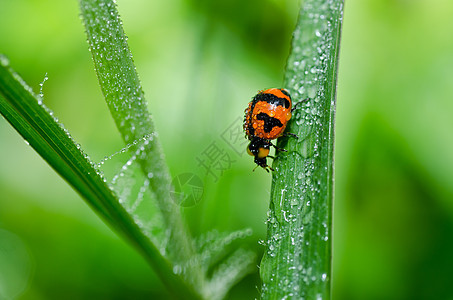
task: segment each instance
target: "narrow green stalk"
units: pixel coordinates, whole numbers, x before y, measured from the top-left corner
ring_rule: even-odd
[[[67,131],[57,121],[52,114],[40,101],[41,101],[14,71],[10,68],[6,58],[0,55],[0,112],[5,118],[44,159],[66,180],[107,223],[131,242],[142,254],[154,269],[158,275],[174,296],[181,299],[199,299],[198,295],[178,275],[174,274],[172,265],[149,240],[137,225],[132,218],[119,203],[118,199],[95,169],[87,157],[69,135]]]
[[[344,0],[306,0],[303,5],[293,37],[292,50],[287,63],[284,87],[290,90],[295,105],[308,97],[307,102],[297,106],[287,130],[298,135],[300,139],[290,138],[280,138],[277,145],[289,152],[279,152],[273,166],[275,170],[273,174],[267,236],[266,249],[261,265],[260,274],[263,282],[262,299],[330,299],[332,226],[334,122],[338,56]]]
[[[169,233],[169,239],[167,253],[172,261],[180,266],[174,269],[178,270],[199,290],[202,283],[201,272],[198,265],[189,263],[194,256],[190,235],[183,222],[180,213],[179,208],[170,197],[170,192],[172,188],[170,174],[159,142],[153,124],[139,79],[116,6],[113,0],[80,0],[80,7],[87,34],[90,49],[101,88],[110,111],[125,142],[129,144],[146,136],[154,136],[143,147],[138,161],[144,174],[149,180],[151,189],[158,203]]]

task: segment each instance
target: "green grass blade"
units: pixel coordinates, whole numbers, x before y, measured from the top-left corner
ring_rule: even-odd
[[[5,118],[44,159],[66,180],[107,223],[125,237],[141,252],[173,294],[178,298],[195,299],[200,299],[183,281],[181,277],[174,274],[170,262],[161,255],[159,251],[142,232],[130,216],[119,203],[119,201],[90,162],[77,145],[44,105],[40,104],[40,100],[15,72],[9,67],[6,59],[0,55],[0,112]]]
[[[138,160],[143,173],[150,182],[149,186],[155,197],[166,225],[166,229],[170,234],[169,240],[166,251],[169,257],[189,282],[193,284],[197,290],[201,290],[202,280],[201,271],[198,264],[188,263],[195,257],[190,235],[182,220],[179,208],[171,198],[170,192],[172,188],[171,179],[160,144],[158,140],[139,79],[116,6],[114,0],[80,0],[80,8],[86,31],[89,45],[101,89],[113,118],[125,142],[129,144],[144,137],[153,135],[153,139],[143,146],[142,155]]]
[[[106,199],[114,197],[109,189],[98,188],[105,185],[91,165],[74,143],[71,138],[67,135],[45,107],[39,104],[39,99],[35,96],[31,90],[9,66],[8,68],[6,59],[2,57],[2,64],[0,67],[0,93],[1,99],[0,106],[2,114],[10,123],[41,156],[86,199],[101,216],[111,221],[112,217],[103,203],[98,199],[99,195]]]
[[[330,299],[332,225],[334,121],[338,56],[344,0],[319,1],[306,0],[302,7],[293,37],[292,50],[288,60],[284,86],[290,90],[294,104],[310,97],[306,104],[300,104],[294,113],[287,130],[298,135],[300,139],[290,138],[280,138],[277,145],[289,152],[279,152],[275,160],[268,223],[267,248],[261,264],[260,274],[263,282],[262,291],[262,299],[281,299],[288,297],[295,299]]]

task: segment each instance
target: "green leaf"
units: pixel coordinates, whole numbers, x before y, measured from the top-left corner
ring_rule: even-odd
[[[153,137],[144,144],[136,147],[132,147],[133,151],[139,150],[137,160],[160,209],[169,237],[165,251],[167,255],[175,265],[174,269],[181,273],[197,290],[201,290],[202,280],[202,275],[199,265],[189,262],[195,255],[190,235],[182,220],[179,208],[170,195],[173,189],[170,176],[160,144],[158,140],[139,79],[116,6],[113,0],[80,0],[80,8],[88,39],[89,46],[93,59],[100,86],[112,116],[125,142],[129,144],[146,136]],[[149,220],[139,220],[144,223]],[[140,215],[134,218],[140,219]]]
[[[149,240],[131,217],[119,203],[119,200],[106,183],[85,154],[80,149],[60,123],[53,117],[53,113],[41,103],[41,99],[34,94],[29,86],[10,68],[7,60],[4,56],[0,56],[0,112],[5,118],[44,159],[64,178],[109,225],[126,238],[141,252],[173,294],[177,297],[191,299],[199,299],[192,289],[188,287],[181,277],[173,273],[172,265]]]
[[[265,253],[261,265],[260,274],[263,282],[262,291],[262,299],[330,299],[332,223],[334,122],[338,56],[344,1],[340,0],[319,1],[307,0],[303,4],[293,36],[292,49],[287,64],[284,86],[290,90],[296,108],[287,130],[298,135],[298,139],[285,137],[279,139],[278,146],[289,151],[277,153],[274,165],[269,215],[267,222],[268,230]],[[309,98],[305,103],[301,100]]]

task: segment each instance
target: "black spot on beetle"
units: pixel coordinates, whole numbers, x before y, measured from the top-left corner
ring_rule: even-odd
[[[276,106],[282,106],[286,108],[289,108],[290,106],[290,101],[287,100],[289,99],[284,98],[280,98],[272,94],[266,93],[261,93],[259,94],[258,94],[254,97],[253,102],[257,102],[262,101],[269,103]]]
[[[257,116],[257,120],[263,120],[264,122],[264,131],[267,133],[269,133],[275,126],[280,127],[284,126],[283,125],[280,120],[276,119],[278,118],[270,117],[268,114],[264,113],[259,113]]]

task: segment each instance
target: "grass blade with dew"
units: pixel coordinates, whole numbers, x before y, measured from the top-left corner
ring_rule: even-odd
[[[267,222],[268,229],[265,254],[261,263],[260,274],[263,282],[261,294],[263,299],[330,299],[332,229],[334,123],[338,57],[344,0],[306,0],[303,4],[293,36],[292,49],[288,59],[284,85],[291,93],[294,105],[309,97],[308,102],[298,105],[286,130],[298,135],[299,139],[285,137],[279,139],[278,146],[289,152],[278,152],[274,165],[269,214]]]
[[[144,175],[149,181],[149,187],[158,203],[169,237],[167,245],[166,254],[174,264],[174,269],[185,277],[197,290],[201,290],[202,280],[201,271],[197,263],[190,263],[194,256],[194,251],[190,234],[182,219],[179,208],[170,195],[172,188],[171,179],[157,135],[151,118],[140,82],[125,35],[115,1],[111,0],[79,0],[81,13],[85,27],[89,46],[93,59],[100,86],[112,116],[124,141],[129,144],[146,136],[154,137],[141,147],[138,162]]]
[[[41,98],[35,95],[32,90],[11,68],[8,61],[4,56],[0,56],[0,112],[5,118],[54,170],[58,173],[80,194],[95,212],[103,218],[105,222],[133,244],[152,266],[160,278],[167,286],[169,291],[179,298],[200,299],[180,276],[174,274],[171,264],[150,241],[140,229],[132,218],[119,203],[119,200],[96,170],[94,165],[74,141],[48,108],[42,104]]]

